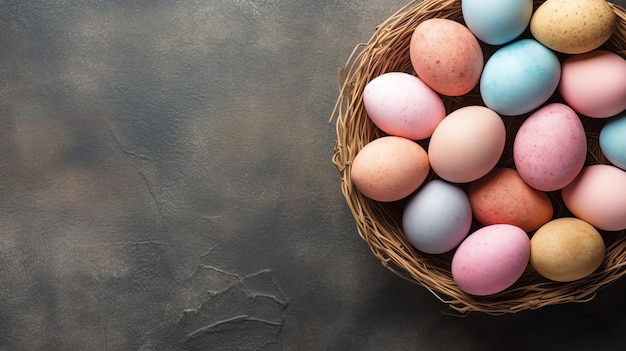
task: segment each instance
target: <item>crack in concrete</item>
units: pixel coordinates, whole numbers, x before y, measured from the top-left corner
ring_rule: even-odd
[[[131,156],[135,158],[149,161],[153,161],[155,160],[151,158],[140,154],[134,151],[128,150],[122,143],[118,137],[113,131],[110,125],[107,125],[107,128],[113,140],[119,149],[125,154],[129,156]]]
[[[145,175],[142,171],[138,171],[147,187],[150,194],[155,203],[155,204],[160,215],[162,215],[163,214],[161,202],[158,199],[150,183]]]
[[[208,298],[204,298],[199,307],[185,309],[172,336],[177,343],[186,349],[237,350],[259,350],[271,344],[277,344],[284,322],[288,299],[276,282],[270,269],[265,269],[245,276],[241,276],[215,267],[205,265],[198,268],[198,272],[192,276],[198,284],[215,283],[221,282],[224,286],[218,287],[196,287],[209,292]],[[189,281],[190,286],[196,286],[195,282]]]

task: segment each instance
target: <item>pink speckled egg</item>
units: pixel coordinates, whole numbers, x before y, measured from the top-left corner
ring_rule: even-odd
[[[503,291],[515,283],[521,276],[528,265],[530,256],[530,240],[526,232],[515,226],[507,224],[494,224],[480,229],[469,235],[460,245],[453,256],[451,270],[453,279],[460,289],[469,294],[480,296],[490,295]]]
[[[443,179],[456,183],[466,183],[477,179],[485,175],[494,168],[501,156],[504,149],[506,136],[506,129],[500,116],[492,110],[482,106],[468,106],[456,110],[449,114],[436,128],[430,140],[428,148],[430,162],[433,170]]]
[[[626,229],[626,172],[616,167],[609,165],[594,165],[585,167],[575,180],[562,190],[562,198],[567,208],[577,217],[589,223],[599,229],[610,231],[617,231]]]
[[[583,126],[575,111],[566,105],[558,103],[554,103],[542,107],[525,120],[518,131],[514,141],[513,152],[515,166],[520,175],[529,186],[541,191],[554,191],[562,188],[569,184],[579,173],[583,168],[586,156],[587,148],[586,134]]]
[[[566,103],[579,113],[589,117],[598,118],[604,118],[614,116],[626,109],[626,60],[617,54],[602,50],[596,50],[585,54],[570,56],[562,65],[562,72],[559,91]]]
[[[431,18],[420,23],[413,32],[410,43],[410,60],[415,71],[422,80],[434,90],[444,95],[453,96],[464,95],[473,89],[478,84],[484,64],[483,54],[478,41],[468,28],[453,20],[438,18]]]
[[[430,169],[428,160],[428,156],[423,148],[415,142],[405,138],[394,136],[386,136],[371,141],[360,150],[352,163],[350,177],[357,189],[364,195],[373,200],[384,202],[396,201],[406,197],[412,193],[424,182]]]
[[[388,134],[415,140],[425,139],[431,136],[436,127],[446,114],[443,102],[439,95],[418,78],[410,74],[402,72],[387,72],[373,79],[365,86],[363,94],[363,103],[369,117],[376,126]]]

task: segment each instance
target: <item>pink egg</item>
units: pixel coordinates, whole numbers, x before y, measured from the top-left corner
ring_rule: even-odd
[[[458,96],[468,93],[478,84],[482,71],[484,63],[483,55],[479,42],[469,29],[456,21],[440,18],[431,18],[420,23],[413,32],[410,43],[410,60],[415,71],[420,78],[435,91],[448,96]]]
[[[522,275],[528,265],[530,256],[530,240],[526,232],[515,226],[507,224],[494,224],[480,229],[471,234],[460,244],[452,259],[451,273],[455,282],[461,290],[469,294],[480,296],[490,295],[503,291],[515,283]]]
[[[430,169],[427,155],[424,149],[417,143],[405,138],[393,136],[386,136],[371,141],[360,150],[352,163],[350,176],[353,183],[360,192],[370,199],[383,202],[396,201],[406,197],[412,193],[424,182]]]
[[[562,63],[562,72],[559,91],[566,103],[579,113],[589,117],[602,118],[614,116],[626,109],[626,60],[617,54],[602,50],[596,50],[588,53],[572,56]]]
[[[571,108],[564,104],[554,103],[545,106],[534,113],[523,122],[515,137],[513,149],[514,163],[522,179],[530,186],[541,191],[554,191],[562,188],[574,180],[583,167],[585,161],[587,149],[586,133],[578,116]]]
[[[506,131],[503,121],[497,113],[483,106],[468,106],[456,110],[449,114],[436,128],[430,140],[428,148],[430,162],[433,170],[443,179],[456,183],[463,183],[475,180],[485,175],[494,168],[502,154],[505,145]]]
[[[567,208],[577,217],[602,230],[615,231],[626,229],[626,172],[616,167],[609,165],[592,165],[584,168],[577,178],[570,184],[562,190],[562,198]]]
[[[377,127],[388,134],[415,140],[425,139],[431,136],[435,128],[446,115],[444,104],[439,95],[418,78],[410,74],[401,72],[389,72],[376,77],[365,86],[363,94],[363,102],[369,117]]]

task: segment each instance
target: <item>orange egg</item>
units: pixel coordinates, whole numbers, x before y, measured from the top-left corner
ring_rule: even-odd
[[[484,59],[479,42],[467,27],[453,20],[438,18],[431,18],[420,23],[413,32],[410,43],[410,60],[417,75],[431,88],[441,94],[451,96],[459,96],[468,93],[478,84],[484,64]]]
[[[482,178],[469,184],[467,192],[474,216],[481,223],[485,225],[500,224],[510,224],[522,228],[526,233],[534,230],[551,220],[553,213],[553,206],[547,194],[539,191],[526,184],[516,170],[507,168],[496,168]]]
[[[362,148],[356,156],[352,164],[350,176],[353,183],[362,194],[373,200],[384,202],[396,201],[406,197],[412,193],[423,183],[427,176],[430,168],[427,154],[423,148],[415,142],[405,138],[394,136],[385,136],[372,141]]]

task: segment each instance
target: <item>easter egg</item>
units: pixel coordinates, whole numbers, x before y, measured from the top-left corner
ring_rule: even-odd
[[[614,165],[626,171],[626,112],[620,115],[610,119],[606,125],[602,127],[599,137],[599,143],[602,151],[606,158]]]
[[[503,152],[506,138],[506,131],[503,121],[497,113],[483,106],[468,106],[456,110],[449,114],[436,128],[429,142],[428,150],[431,166],[435,173],[445,180],[456,183],[463,183],[475,180],[487,174],[497,163]]]
[[[553,213],[553,206],[547,194],[531,187],[521,178],[516,170],[508,168],[496,168],[487,175],[469,184],[467,192],[474,217],[483,225],[500,224],[509,224],[517,226],[527,232],[532,231],[551,220]]]
[[[562,282],[568,282],[581,279],[593,273],[601,264],[605,256],[605,246],[602,236],[591,224],[577,218],[565,217],[548,222],[537,230],[531,239],[530,262],[537,272],[550,280]]]
[[[599,229],[610,231],[617,231],[626,229],[626,172],[616,167],[609,165],[600,164],[585,167],[575,180],[562,190],[562,198],[567,208],[577,217],[589,223]]]
[[[424,182],[430,169],[427,155],[424,149],[417,143],[405,138],[393,136],[386,136],[374,140],[367,144],[357,153],[351,167],[350,177],[356,188],[364,195],[373,200],[384,202],[397,201],[410,195]]]
[[[466,25],[477,38],[486,43],[492,45],[501,45],[510,42],[522,34],[529,24],[533,11],[533,0],[464,0],[461,2],[462,10],[462,14]]]
[[[453,279],[460,289],[469,294],[480,296],[490,295],[503,291],[515,283],[522,275],[528,265],[530,254],[530,241],[526,232],[516,226],[505,224],[497,224],[483,227],[468,236],[459,246],[452,257],[451,271]]]
[[[543,191],[552,191],[560,189],[569,184],[579,173],[583,167],[586,158],[587,148],[586,132],[577,114],[569,106],[559,103],[554,103],[545,106],[536,111],[523,122],[516,135],[513,147],[513,155],[516,168],[524,181],[534,188]]]
[[[626,60],[617,54],[612,52],[601,50],[595,50],[588,53],[571,56],[563,62],[562,67],[561,81],[558,89],[565,102],[577,112],[588,117],[599,118],[612,117],[626,109]]]
[[[466,237],[469,232],[472,221],[472,213],[469,201],[464,191],[456,186],[438,179],[434,179],[425,184],[408,200],[403,212],[402,222],[403,230],[409,241],[415,248],[425,253],[436,254],[444,253],[453,249]]]
[[[387,72],[373,79],[365,86],[363,94],[363,102],[368,115],[375,125],[388,134],[415,140],[425,139],[431,136],[435,128],[446,115],[444,104],[438,94],[431,89],[418,78],[410,74],[402,72]]]
[[[410,60],[415,72],[425,83],[438,93],[450,96],[459,96],[467,93],[477,86],[483,67],[483,55],[479,42],[469,29],[456,21],[440,18],[431,18],[422,22],[417,26],[412,34],[409,46]]]
[[[570,54],[580,54],[596,49],[606,42],[613,33],[616,21],[616,15],[606,0],[547,0],[537,8],[531,19],[530,28],[532,35],[542,44],[555,51]]]
[[[556,55],[549,49],[532,39],[523,39],[515,41],[500,48],[489,58],[484,67],[480,81],[480,90],[481,96],[486,106],[502,115],[509,116],[521,115],[530,112],[545,103],[557,89],[561,73],[561,65]]]

